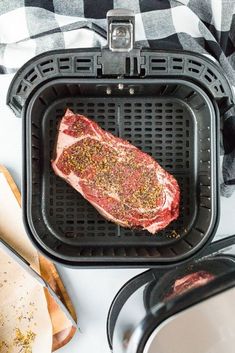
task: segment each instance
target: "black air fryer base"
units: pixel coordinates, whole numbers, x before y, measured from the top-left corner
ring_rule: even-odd
[[[124,260],[124,267],[140,266],[145,267],[149,264],[155,264],[177,261],[189,256],[205,243],[214,232],[217,214],[213,209],[217,207],[217,160],[216,156],[217,132],[216,119],[213,106],[205,93],[192,83],[174,80],[148,80],[122,80],[124,87],[134,87],[137,92],[134,97],[126,97],[126,92],[119,92],[117,88],[118,80],[95,80],[72,80],[58,79],[43,86],[31,99],[29,107],[26,106],[27,118],[24,122],[24,130],[27,131],[24,152],[28,161],[24,178],[26,182],[23,197],[24,216],[26,228],[43,252],[56,261],[79,266],[121,266]],[[103,219],[79,194],[53,173],[50,164],[58,119],[63,115],[66,107],[95,119],[105,129],[128,140],[152,155],[171,173],[180,181],[183,192],[181,208],[182,217],[159,235],[154,235],[123,229]],[[174,239],[170,237],[173,228],[180,233],[180,239]],[[113,89],[113,96],[109,97],[105,94],[108,84]],[[199,221],[200,227],[195,226]]]

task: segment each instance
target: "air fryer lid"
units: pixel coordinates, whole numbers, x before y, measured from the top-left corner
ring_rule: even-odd
[[[122,353],[130,352],[126,349],[132,349],[131,353],[142,352],[143,348],[154,330],[158,330],[159,325],[172,316],[215,295],[220,293],[229,288],[233,287],[235,279],[235,259],[233,255],[234,247],[230,245],[234,242],[234,237],[230,237],[229,241],[218,241],[212,249],[212,253],[207,253],[206,257],[202,258],[198,257],[195,261],[189,261],[185,264],[177,267],[173,270],[169,271],[165,268],[149,270],[133,278],[124,285],[116,295],[110,308],[107,323],[107,332],[109,344],[114,353]],[[193,282],[197,278],[196,273],[200,281],[192,288],[187,281],[184,290],[169,296],[168,295],[176,282],[192,275]],[[225,253],[221,254],[212,255],[214,249],[218,247]],[[201,273],[211,275],[204,281],[200,279]],[[181,282],[185,285],[185,281]]]
[[[190,287],[194,288],[194,284],[190,281],[196,281],[195,286],[201,286],[204,282],[209,281],[230,271],[235,268],[235,261],[232,257],[224,255],[225,256],[220,256],[210,257],[206,259],[202,260],[198,260],[188,265],[182,266],[175,270],[166,273],[157,281],[152,281],[146,289],[144,298],[147,311],[152,308],[160,302],[165,301],[169,297],[177,295],[177,290],[179,295],[185,292],[190,289]],[[178,287],[175,288],[175,284],[179,283]],[[176,292],[174,294],[174,287]]]
[[[191,291],[180,296],[164,302],[158,303],[141,322],[132,334],[128,343],[127,349],[122,352],[131,353],[157,353],[158,351],[162,353],[171,353],[174,346],[174,353],[184,353],[193,352],[207,353],[209,348],[209,353],[233,352],[235,341],[234,329],[235,323],[235,270],[233,270],[217,277],[203,286],[196,288]],[[195,351],[192,350],[195,346]]]
[[[234,302],[235,298],[235,286],[225,290],[220,293],[208,298],[193,306],[189,307],[181,312],[172,316],[168,319],[164,320],[152,333],[147,341],[142,353],[155,353],[159,352],[164,353],[186,353],[190,352],[194,353],[198,352],[203,353],[219,353],[223,352],[230,353],[234,353],[235,337],[235,306]],[[128,353],[132,353],[130,349]]]

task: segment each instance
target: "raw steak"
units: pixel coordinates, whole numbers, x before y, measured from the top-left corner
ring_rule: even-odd
[[[165,228],[170,222],[178,217],[179,211],[179,201],[180,191],[176,180],[168,173],[150,156],[126,141],[114,136],[100,128],[97,124],[86,117],[72,112],[68,108],[60,123],[58,137],[55,148],[56,154],[55,158],[52,162],[52,166],[56,174],[64,179],[79,192],[107,219],[124,227],[144,229],[154,234],[159,230]]]
[[[182,294],[194,288],[196,288],[202,286],[206,284],[215,278],[216,277],[212,274],[205,271],[199,271],[187,275],[175,281],[174,285],[170,294],[165,297],[169,299],[181,294]]]

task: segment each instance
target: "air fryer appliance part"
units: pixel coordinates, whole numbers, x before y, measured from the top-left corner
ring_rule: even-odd
[[[179,313],[172,316],[161,323],[152,333],[145,345],[143,353],[186,353],[190,352],[195,353],[219,353],[223,352],[230,353],[234,353],[235,335],[234,329],[235,321],[235,308],[234,304],[235,294],[235,288],[233,287],[221,293],[191,307],[186,309]],[[131,348],[128,353],[134,352]]]
[[[217,258],[212,257],[208,259],[202,261],[200,260],[196,262],[187,264],[187,265],[180,268],[175,271],[165,272],[158,281],[153,281],[146,287],[145,298],[145,302],[146,310],[148,310],[155,305],[167,299],[167,297],[171,292],[174,285],[176,281],[183,278],[188,275],[195,273],[205,272],[215,278],[220,275],[229,271],[234,267],[233,260],[226,256]]]
[[[120,31],[122,40],[128,44],[124,51],[111,50],[107,47],[100,49],[76,49],[55,51],[42,54],[29,61],[14,77],[7,96],[7,103],[23,121],[23,178],[22,203],[25,227],[29,236],[39,250],[55,261],[72,266],[87,266],[100,267],[109,266],[122,267],[159,266],[163,263],[172,264],[190,257],[210,242],[214,235],[219,217],[218,192],[218,156],[220,115],[230,108],[233,103],[232,91],[220,68],[206,57],[190,52],[167,52],[138,48],[134,45],[132,50],[127,39],[135,33],[127,28],[125,33]],[[178,180],[181,190],[180,218],[163,231],[153,237],[144,231],[137,231],[121,228],[107,221],[73,189],[53,173],[50,163],[58,122],[67,107],[96,121],[106,130],[129,141],[151,155]],[[108,17],[113,25],[134,24],[132,13],[113,10]],[[115,39],[112,45],[118,45]]]
[[[219,255],[214,257],[210,255],[206,259],[198,260],[197,262],[189,263],[186,268],[182,266],[175,270],[170,272],[160,272],[156,270],[150,270],[139,275],[132,279],[123,286],[114,299],[110,309],[107,321],[107,330],[108,340],[113,353],[146,353],[150,353],[146,347],[154,346],[148,342],[157,341],[155,337],[159,331],[159,325],[173,315],[222,291],[235,285],[235,260],[233,256],[229,255]],[[199,287],[174,297],[165,299],[166,296],[175,280],[182,278],[183,275],[203,270],[203,271],[214,274],[214,279]],[[213,346],[213,341],[209,343]],[[165,353],[165,351],[159,350]]]

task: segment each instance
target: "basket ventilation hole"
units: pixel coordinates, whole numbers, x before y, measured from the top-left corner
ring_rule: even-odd
[[[59,66],[60,70],[66,70],[70,69],[70,58],[60,58],[59,61]]]
[[[198,69],[192,68],[187,69],[191,72],[198,73],[200,72]]]
[[[174,65],[173,68],[174,69],[178,70],[182,70],[183,67],[182,66],[178,66]]]
[[[25,75],[24,79],[28,81],[29,83],[33,83],[38,77],[38,75],[34,69],[32,69]]]
[[[175,62],[180,62],[178,63],[183,62],[183,59],[181,58],[173,58],[172,60]]]
[[[54,63],[53,60],[49,60],[45,61],[41,63],[40,62],[40,66],[42,73],[47,74],[45,73],[51,72],[55,70],[54,65],[53,67]]]
[[[204,75],[205,79],[209,82],[212,82],[212,80],[208,75]]]
[[[21,83],[18,87],[17,92],[18,95],[21,91],[22,89],[22,85]]]
[[[210,83],[218,78],[216,76],[210,69],[207,69],[206,74],[204,76],[205,79]]]
[[[151,58],[151,63],[150,61],[151,67],[151,69],[154,71],[166,71],[166,59],[162,58]]]
[[[76,63],[75,67],[76,65],[76,71],[91,71],[91,58],[76,58],[75,65]]]
[[[126,73],[129,74],[130,74],[130,57],[127,57],[126,60]]]
[[[223,86],[221,85],[219,86],[222,93],[224,93],[225,92]]]
[[[194,60],[189,60],[189,63],[197,66],[200,67],[202,66],[202,64]]]
[[[133,68],[133,73],[136,74],[138,74],[138,58],[136,57],[132,57],[134,58],[127,57],[126,60],[126,71],[127,75],[130,75],[132,72],[131,73],[131,68]]]
[[[151,61],[153,63],[165,63],[166,61],[166,59],[158,58],[152,58]]]

